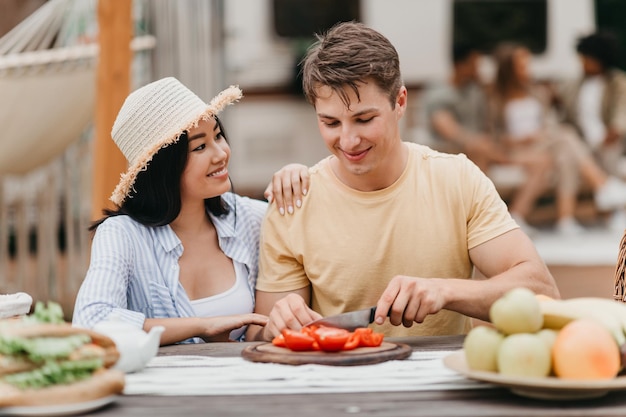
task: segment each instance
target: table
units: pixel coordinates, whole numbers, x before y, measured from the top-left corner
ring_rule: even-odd
[[[613,392],[599,399],[564,402],[541,401],[523,398],[512,394],[505,389],[472,390],[365,393],[317,394],[212,396],[179,397],[165,396],[121,396],[115,403],[92,414],[99,416],[220,416],[317,417],[350,416],[447,416],[451,417],[472,416],[482,417],[495,416],[626,416],[626,392]],[[177,345],[160,348],[159,355],[195,355],[221,357],[238,356],[246,346],[255,342],[241,343],[216,343],[192,345]],[[452,350],[461,348],[463,336],[434,336],[430,337],[387,338],[389,341],[409,344],[415,351]]]

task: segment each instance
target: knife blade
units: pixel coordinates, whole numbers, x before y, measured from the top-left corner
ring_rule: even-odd
[[[313,321],[305,325],[304,327],[308,327],[314,325],[323,325],[333,327],[341,328],[352,331],[360,327],[366,327],[374,321],[376,306],[373,307],[326,317]]]

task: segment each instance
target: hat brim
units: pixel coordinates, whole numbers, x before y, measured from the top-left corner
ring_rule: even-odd
[[[238,86],[231,86],[221,92],[215,97],[211,101],[202,112],[193,118],[189,123],[173,136],[163,138],[163,140],[157,142],[150,147],[145,149],[141,155],[128,168],[126,172],[121,174],[120,180],[110,198],[111,201],[118,206],[122,206],[124,202],[130,195],[139,172],[147,169],[150,162],[154,156],[159,150],[177,142],[183,132],[188,131],[198,126],[201,121],[205,121],[214,118],[226,107],[236,102],[242,98],[243,94]]]

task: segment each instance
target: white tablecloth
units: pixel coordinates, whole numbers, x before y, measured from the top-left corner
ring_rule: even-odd
[[[492,385],[470,380],[445,367],[441,359],[452,352],[446,351],[432,351],[430,352],[415,352],[406,360],[395,360],[371,365],[349,366],[307,365],[288,365],[250,362],[240,357],[220,358],[196,356],[165,356],[155,357],[142,372],[127,374],[124,395],[213,395],[327,393],[354,392],[408,391],[468,389],[481,389],[494,387]]]

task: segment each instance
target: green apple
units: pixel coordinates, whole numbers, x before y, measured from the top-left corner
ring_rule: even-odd
[[[497,372],[497,357],[499,348],[505,336],[495,329],[484,325],[480,325],[472,329],[465,338],[463,345],[466,361],[469,368],[475,370]]]
[[[537,335],[544,340],[544,342],[549,346],[547,347],[551,350],[554,343],[558,335],[558,330],[546,328],[545,328],[536,333],[538,334]]]
[[[499,373],[503,375],[514,376],[537,377],[545,377],[549,375],[552,367],[551,352],[547,344],[539,334],[522,333],[518,333],[506,337],[502,342],[498,354],[497,361]]]
[[[519,333],[533,333],[538,331],[542,328],[543,320],[540,304],[532,290],[520,287],[510,290],[492,304],[489,312],[490,320],[495,327],[504,334],[509,335]]]

